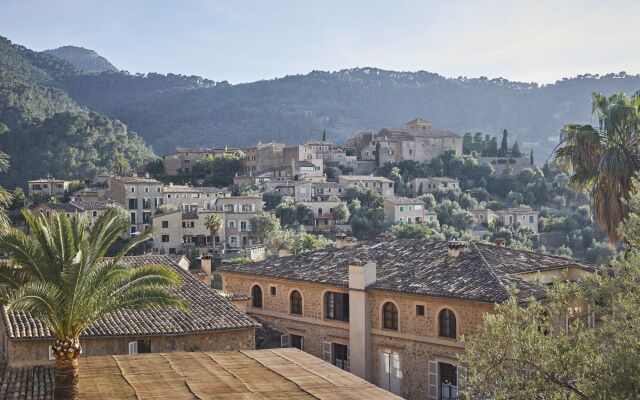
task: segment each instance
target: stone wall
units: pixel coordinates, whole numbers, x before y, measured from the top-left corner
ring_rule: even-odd
[[[92,338],[85,338],[80,340],[83,347],[83,356],[94,356],[128,354],[128,343],[137,340],[150,340],[152,353],[163,353],[181,351],[225,351],[248,350],[255,348],[255,329],[247,329],[229,330],[216,332],[198,333],[170,336],[139,336]],[[48,339],[25,339],[23,340],[13,340],[5,341],[5,349],[8,365],[16,366],[51,363],[48,359],[48,348],[54,340]]]
[[[371,367],[371,382],[379,384],[380,355],[382,351],[397,353],[400,357],[400,368],[402,373],[401,386],[402,396],[408,399],[427,399],[428,361],[447,362],[456,365],[458,353],[464,350],[463,336],[471,334],[482,322],[483,314],[493,310],[494,305],[379,291],[367,291],[367,297],[370,308],[371,332],[371,343],[368,362]],[[260,284],[263,294],[263,308],[247,307],[247,311],[268,322],[279,330],[304,337],[304,350],[319,358],[323,357],[323,342],[349,344],[349,323],[324,319],[324,294],[328,291],[348,292],[346,288],[303,282],[222,272],[225,291],[250,295],[253,285]],[[438,313],[445,308],[451,309],[456,316],[457,339],[438,337]],[[398,307],[398,331],[382,329],[382,307],[387,301],[391,301]],[[293,289],[300,291],[303,298],[303,316],[291,315],[289,308],[289,295]],[[424,306],[424,317],[416,314],[416,305]],[[271,296],[270,289],[274,285],[277,294]],[[359,311],[350,309],[351,315]]]

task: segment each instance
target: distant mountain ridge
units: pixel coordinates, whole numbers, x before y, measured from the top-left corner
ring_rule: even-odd
[[[30,77],[41,85],[59,90],[78,106],[94,110],[121,121],[138,133],[160,154],[172,151],[175,147],[216,146],[247,146],[257,142],[275,140],[291,144],[320,138],[325,129],[329,140],[339,144],[359,131],[375,131],[384,127],[398,127],[418,116],[432,121],[435,129],[452,131],[461,134],[480,131],[486,134],[498,135],[506,128],[510,134],[510,141],[518,140],[522,152],[533,147],[538,162],[543,162],[553,149],[563,124],[571,122],[591,123],[591,92],[607,94],[622,92],[631,94],[640,89],[640,75],[618,73],[601,76],[586,74],[545,85],[511,81],[500,78],[448,78],[427,71],[409,72],[390,71],[374,68],[354,68],[331,72],[320,71],[249,83],[232,85],[225,81],[217,82],[197,76],[152,73],[138,74],[109,70],[99,73],[88,73],[77,65],[45,53],[32,51],[0,37],[0,69],[5,55],[9,61],[6,72]]]
[[[63,46],[56,49],[45,50],[43,52],[67,61],[87,72],[92,73],[98,73],[107,71],[116,72],[119,70],[106,59],[93,50],[75,46]]]

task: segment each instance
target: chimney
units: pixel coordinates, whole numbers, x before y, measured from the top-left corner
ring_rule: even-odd
[[[209,288],[211,286],[212,278],[212,258],[210,254],[208,253],[203,253],[201,256],[201,270],[206,273],[208,278],[205,284],[208,284]]]
[[[383,232],[377,236],[377,239],[383,241],[392,241],[396,239],[395,235],[393,233],[387,232]]]
[[[496,246],[501,247],[506,247],[506,240],[503,238],[498,238],[494,240],[496,241],[495,242]]]
[[[354,246],[357,242],[357,238],[347,236],[343,233],[340,233],[336,235],[335,247],[339,249],[342,248],[350,248]]]
[[[366,287],[376,281],[376,263],[371,261],[366,262],[356,259],[349,261],[349,319],[350,367],[350,372],[366,380],[371,381],[371,313],[370,304]]]
[[[448,252],[447,254],[449,258],[455,258],[462,254],[466,252],[468,248],[468,243],[465,241],[461,241],[453,240],[448,242]]]
[[[145,178],[149,178],[150,177],[150,173],[148,172],[144,172],[144,176]]]
[[[132,177],[138,177],[138,173],[135,171],[132,172]]]

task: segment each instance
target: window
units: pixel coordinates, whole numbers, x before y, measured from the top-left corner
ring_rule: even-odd
[[[145,193],[148,193],[149,191],[149,187],[145,187],[144,190]]]
[[[135,193],[135,188],[133,185],[130,189],[131,194],[132,193]]]
[[[92,213],[92,215],[94,218],[98,216],[98,212],[97,210],[93,210]]]
[[[136,212],[134,211],[133,210],[130,214],[130,220],[131,224],[136,224],[137,220],[136,216]]]
[[[348,346],[346,345],[336,343],[332,343],[332,349],[331,363],[339,368],[344,370],[349,371],[348,350]]]
[[[345,293],[333,292],[327,292],[325,296],[325,306],[326,318],[329,319],[343,321],[349,321],[349,295]]]
[[[162,221],[161,226],[163,228],[168,228],[169,226],[169,221]]]
[[[300,350],[303,350],[303,344],[304,340],[303,336],[291,334],[290,337],[290,347],[296,348]]]
[[[166,242],[165,243],[170,241],[170,236],[168,235],[162,235],[162,239],[161,237],[162,242]]]
[[[529,216],[529,222],[530,224],[534,223],[534,216]]]
[[[444,337],[451,338],[455,339],[457,337],[456,328],[456,318],[454,313],[449,309],[442,309],[439,314],[439,336]]]
[[[151,202],[150,198],[144,198],[143,201],[143,209],[150,209],[151,207]]]
[[[457,367],[454,365],[446,363],[438,363],[439,373],[440,379],[439,384],[440,390],[440,400],[451,400],[458,399]]]
[[[270,286],[270,295],[272,296],[276,296],[277,292],[277,287],[275,286]]]
[[[255,284],[252,288],[251,292],[252,302],[252,307],[257,308],[261,308],[263,307],[262,290],[260,286]]]
[[[290,310],[291,314],[295,314],[302,315],[303,306],[302,301],[302,297],[299,291],[295,290],[291,292],[290,299]]]
[[[144,212],[143,213],[143,223],[146,224],[150,223],[151,217],[151,212],[146,211]]]
[[[419,316],[425,316],[425,306],[423,305],[416,305],[416,315]]]
[[[388,329],[394,330],[398,330],[398,314],[397,307],[392,302],[386,302],[383,307],[383,328]]]
[[[400,212],[403,212],[404,211],[404,207],[402,206],[399,207]]]
[[[129,209],[137,209],[137,199],[129,199]]]
[[[396,353],[383,351],[380,354],[379,383],[380,387],[396,395],[400,395],[401,389],[400,380],[401,382],[400,356]]]

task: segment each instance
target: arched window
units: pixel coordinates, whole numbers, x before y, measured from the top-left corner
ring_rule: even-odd
[[[290,310],[291,314],[295,314],[302,315],[302,311],[303,307],[302,302],[302,297],[299,291],[295,290],[291,292],[290,297]]]
[[[456,319],[455,315],[452,310],[448,309],[442,309],[439,314],[439,336],[455,339],[457,337],[456,328]]]
[[[260,286],[255,284],[252,288],[251,292],[252,300],[252,307],[257,308],[262,308],[263,304],[262,290]]]
[[[398,330],[398,313],[397,308],[394,303],[388,302],[383,305],[383,328],[387,329]]]

